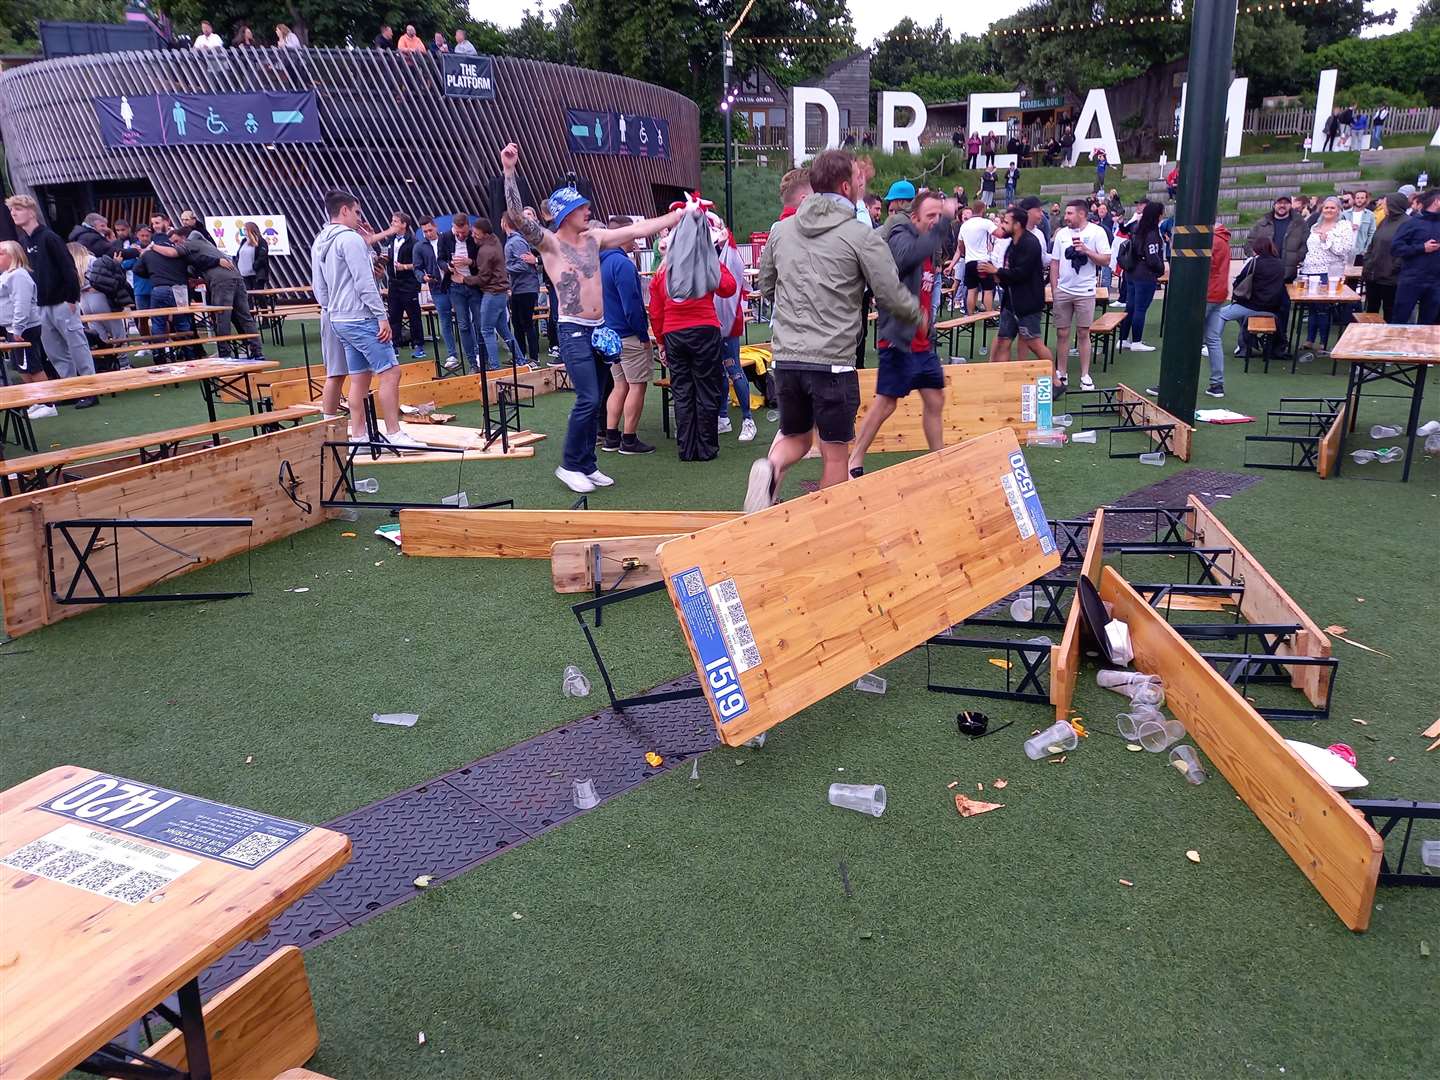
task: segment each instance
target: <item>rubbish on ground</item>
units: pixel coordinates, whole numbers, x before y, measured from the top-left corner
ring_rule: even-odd
[[[1009,670],[1013,665],[1007,660],[999,658],[989,658],[988,663],[1004,670]]]
[[[1073,727],[1066,720],[1057,722],[1025,742],[1024,751],[1030,760],[1039,760],[1052,754],[1070,750],[1078,745],[1078,737]]]
[[[426,1034],[421,1030],[418,1034],[417,1039],[418,1045],[424,1046],[426,1042]]]
[[[860,677],[853,686],[858,691],[876,694],[885,694],[888,682],[883,678],[869,673]]]
[[[1382,464],[1388,464],[1398,462],[1403,456],[1404,452],[1399,446],[1374,450],[1362,449],[1351,452],[1352,459],[1358,464],[1365,464],[1373,462],[1378,462]]]
[[[1359,649],[1389,658],[1393,658],[1389,654],[1382,651],[1363,644],[1337,633],[1332,635],[1339,640]]]
[[[964,710],[957,714],[956,718],[958,731],[962,734],[975,738],[985,734],[988,728],[989,720],[988,715],[981,712],[970,710]]]
[[[691,781],[697,781],[700,779],[698,769],[698,756],[692,763],[692,771],[690,777]]]
[[[418,714],[410,713],[396,713],[382,714],[376,713],[372,715],[372,721],[383,724],[405,727],[413,727],[418,720]]]
[[[768,732],[762,732],[743,743],[747,747],[757,749],[763,748],[768,736]]]
[[[1340,757],[1354,767],[1358,767],[1358,760],[1354,750],[1348,744],[1340,743],[1334,743],[1325,748]]]
[[[401,546],[401,526],[397,523],[393,523],[381,526],[374,530],[374,535],[390,542],[394,544],[397,548]]]
[[[1097,436],[1098,432],[1095,430],[1088,430],[1075,433],[1071,438],[1072,443],[1082,443],[1093,444],[1097,442]]]
[[[663,757],[657,753],[650,751],[645,754],[645,759],[648,765],[654,768],[660,767],[663,763]]]
[[[564,696],[581,698],[589,696],[591,689],[590,682],[576,666],[572,664],[566,666],[562,674],[562,691]]]
[[[358,493],[376,493],[379,489],[379,483],[378,478],[371,477],[355,480],[353,484],[354,491]]]
[[[1142,724],[1154,721],[1161,721],[1165,718],[1159,710],[1149,706],[1134,706],[1130,712],[1116,714],[1117,729],[1121,737],[1133,742],[1139,740],[1139,730]]]
[[[843,859],[838,862],[838,867],[843,890],[847,898],[853,898],[853,890],[848,875],[848,867]]]
[[[1370,428],[1369,435],[1372,440],[1379,440],[1399,437],[1403,434],[1403,430],[1399,427],[1384,425],[1374,425]]]
[[[1121,620],[1112,618],[1104,627],[1104,633],[1109,646],[1110,657],[1113,662],[1120,664],[1127,664],[1133,660],[1133,652],[1128,625]]]
[[[335,513],[339,520],[349,523],[353,523],[359,520],[359,511],[351,508],[342,508]]]
[[[989,812],[996,809],[1003,808],[1004,804],[999,804],[972,799],[965,795],[961,794],[955,796],[956,808],[962,817],[970,817]]]
[[[518,921],[524,918],[523,914],[517,911],[512,911],[512,920]]]
[[[357,534],[355,532],[348,531],[340,533],[341,538],[356,538]]]
[[[247,755],[244,764],[248,765],[253,763],[253,755]]]
[[[871,940],[873,937],[873,932],[867,929],[863,929],[859,933],[858,937],[862,940]]]
[[[1192,862],[1197,864],[1201,862],[1200,854],[1196,850],[1190,849],[1192,850],[1187,850],[1185,854],[1187,859]]]
[[[1427,738],[1440,737],[1440,720],[1438,720],[1422,732],[1422,736]]]
[[[1067,434],[1062,430],[1036,430],[1026,432],[1025,442],[1027,446],[1047,446],[1052,447],[1063,446],[1067,440]]]
[[[1417,427],[1415,434],[1418,436],[1425,436],[1427,437],[1440,434],[1440,420],[1431,420]]]
[[[953,789],[958,785],[958,781],[953,781],[947,785],[947,789]]]
[[[1423,865],[1430,868],[1440,869],[1440,840],[1424,840],[1421,846],[1421,860]]]
[[[1358,718],[1352,718],[1352,722],[1364,726],[1368,726],[1368,721]]]
[[[1194,748],[1188,745],[1181,745],[1170,750],[1169,757],[1171,765],[1184,774],[1187,782],[1193,785],[1202,784],[1208,779],[1208,775],[1201,764]]]
[[[1096,681],[1098,686],[1115,691],[1129,697],[1137,686],[1152,684],[1159,686],[1162,682],[1158,676],[1137,672],[1105,669],[1097,672]]]
[[[1142,723],[1137,732],[1137,738],[1144,749],[1152,753],[1159,753],[1185,738],[1185,728],[1178,720],[1163,718],[1157,721],[1153,720]]]
[[[414,879],[413,884],[415,887],[423,889],[429,887],[433,880],[433,875],[426,874],[418,876]]]
[[[1164,688],[1159,682],[1135,685],[1131,690],[1130,697],[1132,705],[1156,707],[1163,705],[1165,699]]]
[[[1286,739],[1286,743],[1328,784],[1336,791],[1343,792],[1367,786],[1368,781],[1353,765],[1338,754],[1324,748],[1298,740]]]
[[[1233,424],[1254,422],[1254,418],[1245,414],[1226,409],[1200,409],[1195,411],[1195,419],[1200,422],[1216,424]]]
[[[598,805],[600,801],[592,779],[587,778],[572,780],[572,796],[574,805],[579,809],[584,810],[591,809]]]
[[[999,789],[1005,789],[1008,785],[1008,781],[1002,778],[999,778],[992,782],[992,787]]]
[[[284,590],[287,592],[299,594],[307,593],[311,590],[307,587],[300,587],[296,588],[291,588]]]
[[[1028,596],[1022,596],[1011,602],[1010,613],[1013,620],[1019,622],[1029,622],[1033,616],[1033,599]]]
[[[1422,939],[1419,944],[1419,952],[1421,957],[1429,957],[1431,954],[1430,946],[1426,940]]]
[[[1076,734],[1081,738],[1086,738],[1089,734],[1081,722],[1081,718],[1075,717],[1069,721]]]
[[[1164,466],[1166,459],[1166,455],[1162,450],[1157,452],[1143,453],[1138,456],[1138,460],[1143,464],[1159,467]]]
[[[1143,748],[1140,744],[1130,743],[1126,747],[1126,749],[1131,752],[1143,752]]]
[[[877,817],[882,815],[886,807],[886,791],[883,785],[836,784],[829,785],[828,800],[831,805],[854,810]]]
[[[1133,887],[1134,885],[1133,881],[1126,879],[1120,878],[1122,879],[1118,879],[1120,884],[1127,887]]]
[[[1333,624],[1326,627],[1324,631],[1327,634],[1344,634],[1348,633],[1348,628],[1337,624]]]
[[[469,506],[468,493],[462,491],[452,495],[443,496],[441,500],[442,504],[461,508],[465,508]]]
[[[1067,428],[1074,424],[1076,419],[1067,412],[1050,418],[1050,422],[1057,427]]]
[[[1440,433],[1428,435],[1423,445],[1423,449],[1426,454],[1433,454],[1440,453]]]

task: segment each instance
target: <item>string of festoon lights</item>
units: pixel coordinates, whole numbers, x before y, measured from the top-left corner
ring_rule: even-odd
[[[1048,24],[1035,26],[987,29],[982,36],[988,35],[1004,37],[1071,32],[1103,27],[1126,27],[1186,23],[1189,15],[1174,11],[1150,16],[1108,17],[1081,22]],[[830,36],[745,36],[743,40],[755,44],[778,45],[811,45],[815,44],[848,45],[853,43],[850,37]],[[1339,2],[1354,2],[1354,0],[1274,0],[1274,2],[1247,4],[1238,8],[1238,13],[1246,15],[1294,9],[1319,7]],[[932,43],[937,40],[934,34],[911,34],[884,37],[881,42]]]

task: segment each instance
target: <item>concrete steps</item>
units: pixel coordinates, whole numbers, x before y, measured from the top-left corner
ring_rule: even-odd
[[[1054,184],[1042,185],[1040,189],[1040,196],[1058,196],[1079,197],[1094,194],[1095,189],[1092,185],[1084,183],[1070,183],[1066,184]]]
[[[1231,176],[1263,174],[1267,176],[1274,176],[1284,174],[1324,171],[1327,167],[1323,161],[1313,160],[1309,162],[1299,162],[1276,164],[1271,163],[1231,165],[1222,165],[1222,176]]]
[[[1391,149],[1367,150],[1360,153],[1360,166],[1375,165],[1383,165],[1410,158],[1422,157],[1428,147],[1422,146],[1400,147]]]

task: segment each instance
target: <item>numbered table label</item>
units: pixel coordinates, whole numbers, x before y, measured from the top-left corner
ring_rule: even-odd
[[[748,712],[748,703],[738,681],[739,673],[760,662],[759,654],[749,636],[749,626],[736,592],[731,601],[728,594],[734,591],[734,582],[728,579],[713,590],[706,585],[702,571],[697,567],[671,576],[681,615],[700,659],[702,681],[723,724],[732,721]],[[716,600],[733,603],[735,611],[727,604],[723,619],[716,609]],[[731,638],[737,642],[739,660],[732,654],[728,642]]]

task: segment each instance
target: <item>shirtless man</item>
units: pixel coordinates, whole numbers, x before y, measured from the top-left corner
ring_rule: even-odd
[[[590,228],[591,212],[589,202],[573,187],[558,188],[547,200],[556,227],[553,233],[526,215],[516,179],[519,148],[512,142],[501,151],[500,161],[504,175],[507,208],[522,221],[521,234],[540,255],[557,294],[560,355],[576,393],[563,448],[562,464],[554,475],[575,493],[586,493],[613,484],[613,480],[598,470],[595,448],[601,407],[602,365],[608,362],[592,350],[591,334],[603,324],[603,296],[598,252],[604,248],[625,248],[638,239],[651,237],[681,221],[683,209],[622,228]]]

